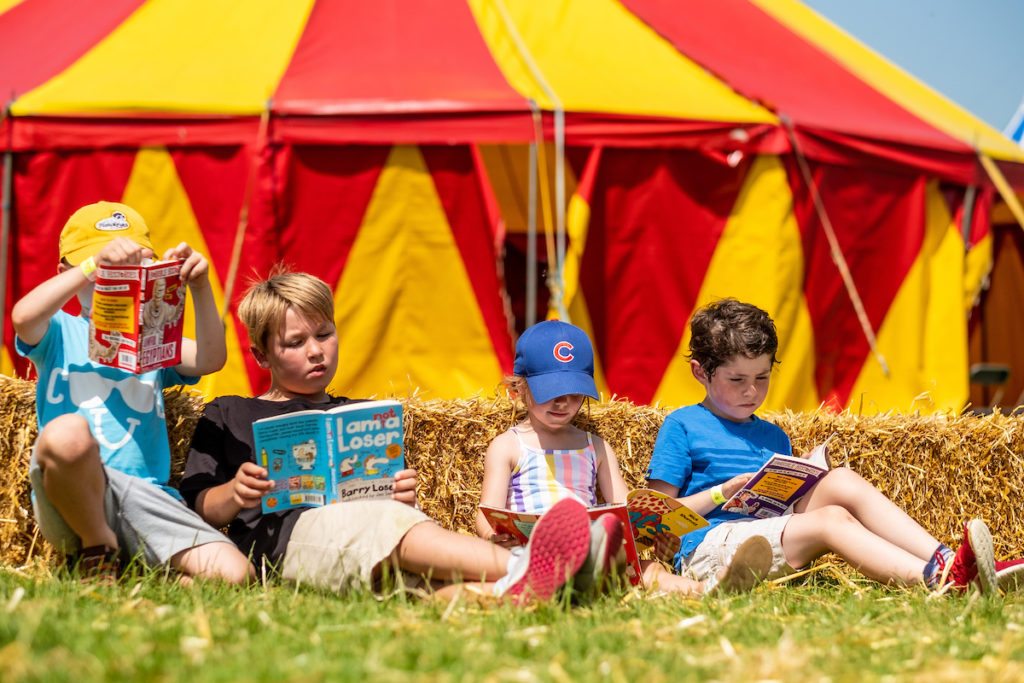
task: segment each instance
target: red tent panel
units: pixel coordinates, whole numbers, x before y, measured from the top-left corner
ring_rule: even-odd
[[[639,403],[650,403],[673,355],[677,352],[707,269],[749,167],[746,161],[735,168],[699,153],[675,151],[605,150],[594,186],[589,233],[582,265],[581,283],[593,324],[594,338],[610,391]]]
[[[813,171],[814,179],[873,330],[877,333],[894,298],[920,251],[924,236],[925,180],[919,177],[877,173],[867,174],[857,169],[821,166]],[[825,233],[803,181],[791,180],[796,216],[802,237],[805,267],[804,287],[816,345],[816,382],[821,400],[845,406],[863,363],[876,362],[831,253]],[[790,178],[796,171],[790,166]]]

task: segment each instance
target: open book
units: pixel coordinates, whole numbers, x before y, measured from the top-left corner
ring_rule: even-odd
[[[745,486],[722,505],[722,510],[760,518],[776,517],[784,514],[822,478],[831,467],[828,445],[835,433],[802,457],[775,454],[758,470]]]
[[[655,534],[666,533],[679,538],[697,529],[708,525],[707,520],[672,497],[660,492],[649,489],[637,489],[629,492],[627,499],[631,528],[637,544],[644,548],[653,547]]]
[[[141,265],[98,266],[90,318],[89,357],[95,362],[137,373],[175,365],[180,362],[186,293],[179,276],[182,260],[149,262]]]
[[[481,504],[479,508],[496,534],[508,534],[522,545],[526,544],[533,529],[541,515],[514,511]],[[589,517],[593,520],[606,513],[614,514],[624,526],[624,549],[627,563],[626,574],[631,583],[635,585],[640,583],[642,574],[640,569],[638,555],[633,536],[629,533],[630,525],[626,503],[600,505],[588,508]]]
[[[358,402],[338,406],[326,411],[307,410],[261,419],[253,424],[254,440],[259,463],[268,470],[268,478],[274,482],[274,488],[263,497],[262,508],[265,513],[306,506],[320,506],[341,501],[391,497],[395,474],[404,468],[403,419],[402,405],[396,400]]]

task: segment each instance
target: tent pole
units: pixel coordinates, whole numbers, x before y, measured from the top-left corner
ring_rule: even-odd
[[[549,244],[549,268],[548,284],[554,308],[559,319],[570,322],[564,299],[565,218],[564,187],[564,109],[558,96],[551,87],[527,47],[507,10],[503,0],[492,0],[500,18],[518,54],[541,90],[551,103],[555,118],[556,166],[556,206],[558,245]],[[539,124],[539,113],[536,103],[531,100],[530,105],[534,115],[535,127],[541,131],[535,134],[538,144],[539,167],[545,175],[541,180],[542,207],[545,212],[545,235],[549,238],[552,225],[547,198],[548,187],[546,175],[547,169],[544,153],[543,131]],[[552,259],[554,263],[554,275],[552,276]],[[550,252],[553,245],[555,253]]]
[[[780,113],[779,118],[788,135],[793,152],[803,179],[806,185],[829,245],[832,258],[838,269],[864,334],[874,355],[882,370],[885,377],[891,376],[886,360],[877,347],[877,339],[848,266],[812,175],[806,158],[799,147],[792,121],[787,115]]]
[[[962,237],[965,247],[969,244],[971,229],[973,221],[974,210],[977,188],[975,185],[968,185],[965,190],[962,219],[961,231]]]
[[[223,308],[221,312],[221,321],[225,321],[230,313],[230,307],[236,281],[244,239],[249,221],[249,212],[257,179],[262,150],[266,147],[270,113],[270,102],[261,115],[255,143],[239,216],[227,277],[225,282]]]
[[[555,199],[556,221],[557,259],[557,275],[559,284],[558,289],[562,294],[563,300],[559,308],[564,321],[571,322],[566,311],[560,310],[564,307],[566,248],[566,212],[565,189],[565,138],[564,111],[555,99],[554,122],[555,146]]]
[[[0,345],[2,345],[6,327],[6,295],[9,266],[9,241],[11,220],[13,205],[13,151],[9,133],[3,161],[2,184],[0,191],[0,206],[2,206],[2,217],[0,217]],[[11,106],[10,101],[0,115],[0,128],[9,119]]]
[[[536,210],[537,194],[537,142],[529,142],[528,188],[528,219],[526,273],[526,292],[525,327],[529,327],[536,323],[537,313],[536,299],[537,295],[537,256],[536,252],[537,236],[537,214]]]
[[[977,150],[977,155],[981,164],[1001,197],[1008,207],[1020,226],[1024,229],[1024,208],[1018,200],[1013,189],[994,161],[984,152]]]

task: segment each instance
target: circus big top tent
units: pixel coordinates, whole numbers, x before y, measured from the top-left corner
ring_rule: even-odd
[[[967,314],[992,261],[988,213],[1000,183],[1024,187],[1024,152],[1002,135],[924,87],[793,0],[620,0],[277,1],[117,0],[91,4],[65,0],[0,0],[0,92],[8,103],[0,127],[0,149],[5,157],[3,263],[6,307],[55,270],[57,233],[70,211],[97,198],[126,201],[148,217],[158,247],[185,240],[211,257],[213,287],[225,313],[229,366],[201,386],[208,395],[260,391],[266,384],[232,311],[247,280],[281,261],[324,278],[335,289],[341,350],[335,389],[353,396],[418,390],[439,398],[491,392],[511,368],[514,335],[526,320],[550,311],[587,328],[595,342],[602,390],[640,402],[679,404],[699,398],[684,358],[687,318],[698,304],[723,295],[761,304],[775,316],[784,345],[767,407],[960,408],[967,397]],[[3,367],[23,372],[5,314]]]

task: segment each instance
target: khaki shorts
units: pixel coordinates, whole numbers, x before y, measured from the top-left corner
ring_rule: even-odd
[[[141,479],[104,466],[106,481],[104,504],[106,522],[116,536],[123,560],[127,562],[139,556],[147,566],[164,566],[175,555],[190,548],[212,542],[232,543],[227,537],[207,524],[200,516],[160,487]],[[35,519],[44,538],[66,555],[76,552],[81,548],[81,541],[47,497],[43,485],[43,475],[33,453],[30,463],[30,481]]]
[[[721,523],[708,533],[689,558],[684,558],[683,573],[703,582],[717,575],[719,571],[730,563],[737,549],[744,541],[753,536],[763,536],[768,540],[772,548],[772,565],[766,580],[775,579],[797,571],[786,562],[782,544],[782,534],[792,515],[785,515],[773,518],[742,520]]]
[[[282,566],[282,577],[287,580],[339,592],[372,587],[374,569],[394,552],[402,539],[414,525],[431,520],[424,513],[408,505],[391,500],[374,500],[337,503],[302,513],[295,525],[287,545]]]

